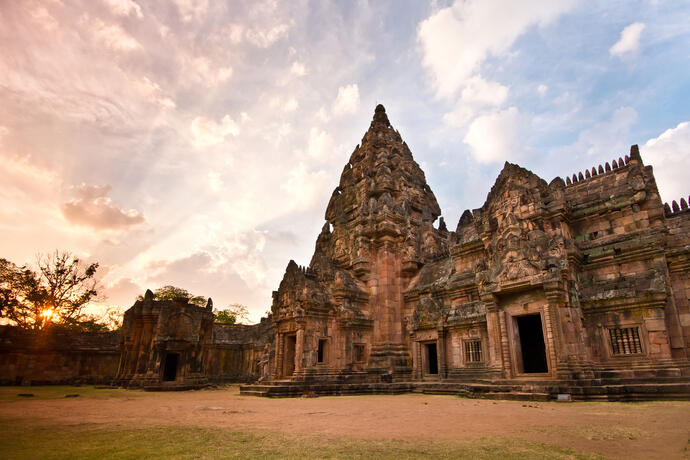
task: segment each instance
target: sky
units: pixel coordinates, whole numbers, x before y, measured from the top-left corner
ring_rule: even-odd
[[[464,209],[480,208],[505,161],[517,163],[547,180],[564,177],[625,155],[631,144],[639,144],[644,163],[653,165],[662,199],[669,202],[690,195],[686,176],[690,162],[690,2],[665,0],[618,1],[526,0],[407,1],[145,0],[0,0],[0,256],[19,264],[34,262],[36,254],[63,249],[100,264],[102,304],[128,308],[145,289],[171,284],[213,299],[217,309],[237,302],[248,306],[251,322],[267,311],[289,260],[308,265],[329,198],[350,155],[369,126],[376,105],[381,102],[422,168],[451,230]]]

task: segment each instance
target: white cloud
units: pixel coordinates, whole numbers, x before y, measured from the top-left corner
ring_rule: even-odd
[[[310,128],[307,152],[308,156],[309,157],[316,160],[323,161],[327,159],[333,155],[335,150],[335,143],[333,138],[330,134],[315,127]]]
[[[93,228],[99,230],[119,230],[142,224],[147,221],[139,211],[133,209],[125,210],[112,202],[111,198],[107,196],[111,190],[111,186],[90,186],[82,183],[80,186],[72,188],[79,197],[61,205],[61,210],[65,218],[70,222],[74,224]]]
[[[195,117],[191,124],[192,142],[195,148],[200,149],[218,144],[223,142],[227,136],[238,136],[240,132],[239,126],[229,115],[225,115],[219,123],[201,116]]]
[[[358,84],[351,84],[349,85],[338,87],[338,93],[332,109],[334,116],[356,113],[355,112],[359,109],[360,99]]]
[[[288,112],[293,112],[298,109],[299,105],[299,104],[295,97],[291,97],[286,101],[282,107],[283,111]]]
[[[690,193],[687,177],[687,166],[690,162],[690,121],[685,121],[672,128],[667,130],[657,137],[649,140],[640,148],[643,161],[653,166],[655,178],[663,200],[671,203],[672,199],[677,201],[682,197],[687,198]]]
[[[295,61],[292,65],[290,69],[291,73],[297,76],[303,76],[307,74],[307,71],[305,66],[302,62]]]
[[[233,72],[232,67],[224,65],[219,65],[207,57],[202,56],[194,58],[184,57],[181,62],[186,69],[186,73],[191,77],[192,81],[201,83],[209,87],[216,86],[225,82],[232,76]]]
[[[140,43],[126,32],[118,24],[107,24],[98,19],[94,21],[93,28],[94,37],[105,46],[115,51],[131,51],[142,48],[141,47]]]
[[[328,193],[328,189],[332,182],[332,178],[325,170],[309,171],[304,162],[299,162],[289,173],[285,182],[280,186],[292,199],[291,201],[294,206],[294,211],[303,211],[311,208],[320,201],[323,196]]]
[[[478,75],[467,80],[466,85],[461,92],[461,96],[453,111],[444,115],[444,122],[452,126],[462,126],[480,111],[485,108],[501,107],[507,99],[509,88],[496,82],[487,81]]]
[[[33,20],[40,25],[47,31],[53,31],[57,29],[58,23],[56,19],[50,14],[46,8],[42,7],[39,7],[31,10],[30,15]]]
[[[209,188],[214,192],[219,192],[223,186],[223,182],[221,178],[219,173],[214,171],[210,171],[207,175],[208,183]]]
[[[262,28],[253,28],[246,31],[245,35],[248,42],[260,48],[267,48],[283,38],[287,37],[290,27],[288,24],[279,24],[272,27],[264,29]]]
[[[636,52],[639,48],[640,37],[642,32],[645,28],[645,24],[640,22],[636,22],[625,27],[622,31],[619,40],[610,48],[609,52],[611,56],[621,56],[627,54]]]
[[[133,0],[103,0],[106,4],[111,10],[113,13],[119,16],[128,16],[132,14],[139,18],[143,17],[142,9],[141,9],[140,5]]]
[[[525,124],[519,111],[514,107],[509,107],[508,109],[479,117],[472,122],[463,141],[470,146],[471,153],[478,162],[485,164],[518,159],[523,152],[525,142],[523,134]]]
[[[542,97],[545,95],[548,90],[548,86],[544,84],[540,84],[537,88],[537,93]]]
[[[195,19],[198,20],[205,16],[208,10],[208,0],[173,0],[177,7],[183,21],[188,22]]]
[[[496,0],[492,1],[480,0],[456,0],[452,6],[440,9],[419,24],[418,39],[421,43],[423,56],[422,61],[432,78],[438,97],[450,97],[466,84],[467,80],[480,71],[481,64],[488,56],[501,56],[508,52],[517,38],[533,25],[545,25],[552,22],[575,4],[574,0],[528,0],[517,2],[513,0]]]

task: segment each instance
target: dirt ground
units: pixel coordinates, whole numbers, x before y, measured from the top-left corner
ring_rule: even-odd
[[[340,438],[414,440],[425,441],[493,436],[527,439],[603,455],[609,458],[654,458],[659,459],[690,458],[690,402],[612,403],[569,403],[474,400],[455,397],[413,394],[399,395],[353,396],[283,399],[267,399],[240,395],[237,386],[222,389],[185,392],[151,393],[139,391],[123,391],[108,393],[106,397],[84,397],[36,400],[0,401],[0,418],[30,418],[43,422],[65,425],[91,423],[123,427],[158,425],[195,426],[330,436]]]

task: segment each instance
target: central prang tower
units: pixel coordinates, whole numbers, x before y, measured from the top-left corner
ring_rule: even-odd
[[[440,215],[440,209],[422,171],[399,134],[390,124],[383,106],[378,104],[369,129],[343,169],[339,184],[334,190],[325,214],[327,222],[317,240],[315,253],[308,268],[300,268],[292,260],[278,291],[274,293],[273,312],[277,336],[272,378],[277,380],[316,377],[321,375],[380,379],[381,375],[393,377],[409,377],[412,367],[412,358],[407,345],[410,331],[404,320],[413,312],[405,312],[403,294],[410,281],[424,263],[448,254],[448,233],[442,218],[438,230],[432,225]]]

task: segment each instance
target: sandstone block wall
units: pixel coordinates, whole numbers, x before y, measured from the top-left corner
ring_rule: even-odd
[[[11,326],[0,326],[0,385],[83,384],[110,384],[116,374],[120,357],[119,332],[92,333],[64,330],[30,331]]]

